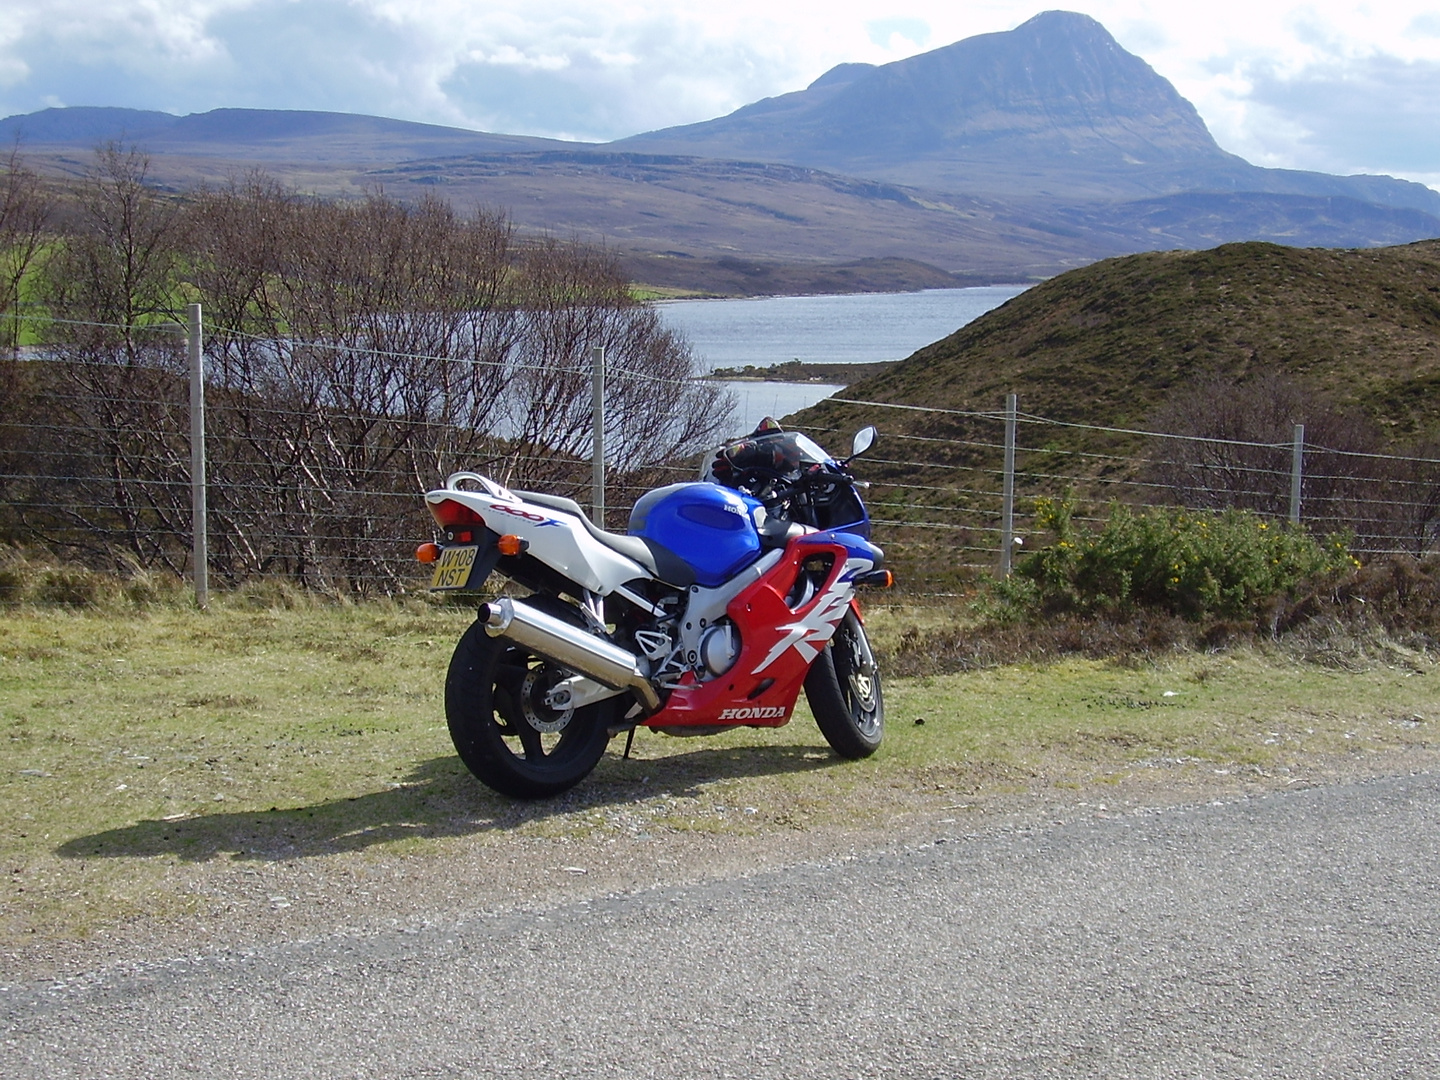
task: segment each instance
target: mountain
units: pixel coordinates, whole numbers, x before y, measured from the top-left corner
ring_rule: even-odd
[[[881,67],[843,66],[814,81],[806,90],[760,101],[716,120],[634,136],[611,147],[712,157],[786,161],[861,175],[905,169],[909,183],[920,180],[909,169],[917,163],[1043,165],[1063,156],[1072,172],[1144,172],[1166,164],[1221,165],[1230,159],[1214,142],[1196,110],[1142,60],[1124,51],[1098,22],[1084,15],[1055,11],[1036,16],[1013,31],[982,35]]]
[[[0,138],[8,144],[75,144],[88,146],[165,129],[179,118],[168,113],[115,107],[71,107],[46,109],[32,114],[17,115],[0,120]]]
[[[1036,281],[1100,259],[1129,252],[1266,240],[1301,246],[1374,247],[1440,236],[1440,192],[1380,175],[1348,177],[1258,168],[1218,147],[1193,107],[1143,61],[1122,49],[1099,23],[1081,14],[1048,11],[1007,32],[983,35],[887,65],[841,64],[803,90],[754,103],[722,118],[597,145],[488,133],[342,113],[224,109],[182,117],[128,109],[68,108],[0,120],[0,140],[48,172],[73,176],[86,169],[88,150],[109,139],[140,145],[151,154],[153,182],[172,191],[216,183],[256,165],[305,193],[350,198],[378,188],[404,200],[438,193],[459,207],[503,207],[522,231],[569,235],[610,246],[642,283],[732,294]]]
[[[124,108],[72,107],[54,108],[0,120],[0,141],[24,149],[76,145],[87,148],[109,141],[136,143],[156,155],[243,157],[248,160],[287,160],[302,154],[321,160],[342,160],[356,164],[386,163],[426,156],[535,152],[588,145],[524,136],[500,135],[356,114],[310,111],[224,108],[185,116]]]
[[[841,65],[801,91],[760,101],[715,120],[642,134],[610,144],[608,148],[731,159],[783,162],[921,187],[983,195],[1102,198],[1161,196],[1183,191],[1254,192],[1346,197],[1440,215],[1440,194],[1422,185],[1380,177],[1346,178],[1255,167],[1218,146],[1193,106],[1141,59],[1125,51],[1099,22],[1082,14],[1050,10],[1009,31],[982,35],[883,66]]]

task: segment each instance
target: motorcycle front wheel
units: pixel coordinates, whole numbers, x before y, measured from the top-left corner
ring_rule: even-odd
[[[450,664],[445,685],[445,708],[450,735],[461,760],[478,779],[501,794],[523,799],[547,798],[565,792],[586,777],[603,756],[619,699],[608,699],[585,707],[557,710],[544,700],[551,687],[571,673],[505,639],[490,637],[478,621],[460,638]]]
[[[811,666],[804,683],[807,701],[822,733],[836,753],[848,759],[859,759],[872,755],[883,740],[883,702],[879,670],[863,627],[853,610],[848,610],[833,637]]]

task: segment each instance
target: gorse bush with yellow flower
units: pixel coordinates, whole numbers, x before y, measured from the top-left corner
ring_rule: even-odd
[[[1054,537],[1050,543],[1019,560],[1016,573],[1036,586],[1029,599],[1044,612],[1098,613],[1151,608],[1190,618],[1242,618],[1255,615],[1306,582],[1358,567],[1342,535],[1319,541],[1300,528],[1237,510],[1215,513],[1172,508],[1134,509],[1114,504],[1103,526],[1082,532],[1074,520],[1075,503],[1068,499],[1039,499],[1036,505],[1036,522]]]

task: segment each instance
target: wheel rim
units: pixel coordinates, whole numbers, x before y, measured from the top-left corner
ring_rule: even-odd
[[[841,643],[845,669],[842,681],[849,708],[858,730],[865,738],[873,738],[879,731],[882,723],[878,700],[879,677],[873,654],[862,630],[843,625],[839,636],[844,635]]]
[[[542,659],[515,649],[507,654],[495,684],[495,727],[501,737],[501,745],[515,758],[540,769],[557,767],[567,762],[578,744],[577,727],[571,725],[575,714],[573,707],[557,711],[544,698],[552,687],[568,675]]]

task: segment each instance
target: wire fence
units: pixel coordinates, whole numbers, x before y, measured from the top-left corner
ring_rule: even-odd
[[[1208,511],[1242,509],[1279,521],[1292,520],[1316,536],[1341,535],[1358,556],[1424,556],[1440,545],[1440,458],[1340,450],[1307,441],[1298,425],[1288,442],[1220,439],[1065,422],[1034,415],[1018,414],[1010,483],[1015,494],[1014,521],[1005,519],[1005,412],[959,412],[906,405],[906,411],[940,417],[957,429],[955,436],[897,434],[864,461],[866,469],[877,473],[866,498],[883,543],[913,550],[912,563],[932,580],[953,580],[956,568],[1004,573],[1011,553],[1035,542],[1037,499],[1075,500],[1074,522],[1099,527],[1117,505],[1135,510],[1172,506]],[[895,406],[849,398],[845,404],[878,422]],[[842,432],[810,429],[821,442]]]
[[[312,589],[386,595],[424,587],[412,550],[432,533],[421,495],[461,468],[591,503],[589,370],[579,350],[559,362],[513,364],[327,342],[286,341],[283,348],[387,363],[354,366],[352,386],[341,363],[323,387],[280,377],[284,356],[269,356],[243,380],[234,377],[237,350],[275,350],[275,345],[216,330],[204,344],[204,487],[209,577],[227,585],[276,576]],[[1033,531],[1036,498],[1074,498],[1079,522],[1100,522],[1110,506],[1236,508],[1299,524],[1319,535],[1345,533],[1357,555],[1425,555],[1440,543],[1440,459],[1328,447],[1304,440],[1303,428],[1273,444],[1066,422],[1007,409],[968,411],[835,397],[849,424],[876,423],[883,439],[855,470],[872,484],[865,493],[877,538],[908,570],[910,593],[940,592],[957,571],[1004,572],[1010,551]],[[30,352],[5,363],[0,433],[0,536],[94,566],[123,571],[160,568],[194,578],[196,503],[186,342],[174,330],[85,323],[86,327],[136,338],[129,349],[101,354],[78,349]],[[714,432],[729,414],[714,382],[662,378],[621,364],[606,372],[606,526],[623,532],[632,503],[653,486],[696,478],[708,443],[684,439],[684,431]],[[433,367],[449,395],[418,397],[397,372],[411,365]],[[806,431],[832,451],[844,452],[854,428],[806,427]],[[657,429],[667,433],[663,457],[644,452]],[[493,368],[507,378],[480,382],[463,375]]]

